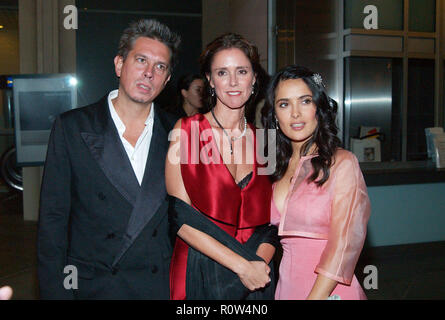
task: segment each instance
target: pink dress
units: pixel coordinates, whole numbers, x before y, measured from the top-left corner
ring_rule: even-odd
[[[306,299],[312,288],[318,273],[339,282],[331,295],[338,295],[343,300],[367,299],[364,292],[354,275],[354,270],[365,240],[367,223],[370,215],[370,204],[364,180],[356,157],[348,151],[341,149],[335,153],[335,161],[330,171],[330,178],[319,188],[313,183],[308,183],[307,179],[313,170],[310,159],[317,155],[302,157],[297,167],[284,204],[283,215],[279,212],[272,198],[271,211],[271,223],[278,226],[283,250],[283,255],[280,265],[278,282],[275,296],[276,300],[299,300]]]

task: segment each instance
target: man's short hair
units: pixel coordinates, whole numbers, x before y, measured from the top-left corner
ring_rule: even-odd
[[[140,37],[147,37],[159,41],[165,45],[170,49],[171,56],[170,67],[170,72],[171,72],[176,63],[177,54],[181,40],[180,36],[172,31],[165,25],[154,19],[143,19],[132,22],[124,31],[120,39],[117,56],[123,56],[124,62],[127,57],[130,50],[132,50],[134,42]]]

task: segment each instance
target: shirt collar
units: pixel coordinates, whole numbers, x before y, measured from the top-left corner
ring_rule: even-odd
[[[113,104],[112,101],[114,99],[118,96],[118,89],[111,91],[108,96],[108,104],[111,116],[117,128],[119,134],[122,135],[125,131],[126,128],[124,124],[117,113]],[[145,121],[145,125],[147,126],[153,123],[154,117],[154,103],[152,102],[149,115]]]

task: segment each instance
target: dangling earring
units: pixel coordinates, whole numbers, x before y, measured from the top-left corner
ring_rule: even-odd
[[[279,126],[279,122],[277,118],[276,117],[275,115],[276,129],[279,130],[280,129]]]
[[[212,86],[210,90],[211,92],[211,96],[214,97],[215,95],[215,90]]]
[[[254,95],[255,91],[255,87],[256,86],[252,85],[252,89],[251,94]]]

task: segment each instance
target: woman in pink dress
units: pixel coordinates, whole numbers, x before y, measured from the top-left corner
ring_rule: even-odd
[[[271,178],[274,183],[271,210],[271,222],[279,227],[279,234],[283,250],[275,299],[289,300],[294,299],[367,299],[354,274],[354,270],[365,240],[366,228],[370,213],[370,204],[364,180],[356,157],[350,152],[340,148],[341,142],[337,136],[335,120],[338,104],[327,95],[320,75],[300,66],[288,66],[274,76],[270,83],[267,94],[268,104],[263,121],[267,129],[276,129],[276,169]]]

